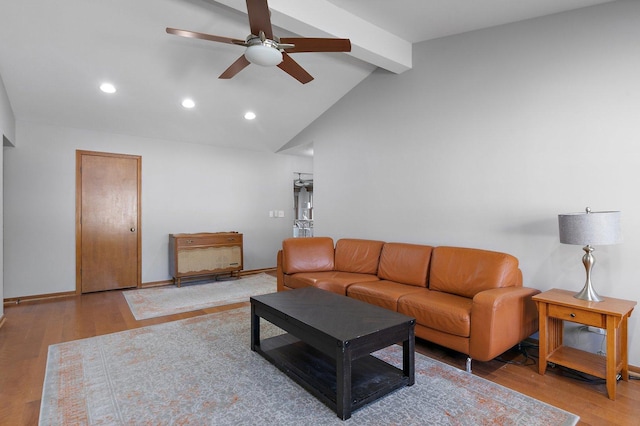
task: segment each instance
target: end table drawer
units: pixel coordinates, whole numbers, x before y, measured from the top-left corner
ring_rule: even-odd
[[[548,305],[548,316],[561,319],[567,321],[569,321],[600,328],[606,328],[606,316],[599,313],[575,308],[556,305]]]

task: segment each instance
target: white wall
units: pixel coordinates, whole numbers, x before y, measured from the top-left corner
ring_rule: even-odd
[[[169,280],[168,263],[168,233],[211,232],[235,230],[244,234],[244,270],[274,267],[280,242],[292,234],[293,172],[302,169],[311,169],[311,160],[301,157],[213,147],[25,123],[18,121],[16,135],[19,143],[5,151],[4,298],[71,291],[75,290],[75,150],[89,150],[142,156],[142,282]],[[285,210],[285,219],[269,218],[268,210]]]
[[[622,210],[624,244],[597,247],[593,283],[602,295],[639,301],[638,264],[640,257],[640,143],[640,24],[640,3],[628,0],[422,43],[414,47],[414,69],[400,75],[376,71],[296,138],[295,143],[314,143],[314,163],[316,235],[369,238],[440,245],[477,247],[508,252],[520,259],[526,285],[540,289],[563,288],[578,291],[585,281],[581,247],[559,244],[556,215],[591,207],[595,210]],[[640,366],[639,314],[630,317],[630,364]]]
[[[4,141],[5,138],[14,144],[15,134],[15,120],[13,111],[1,76],[0,77],[0,138]],[[3,269],[3,228],[0,228],[0,300],[4,300],[4,290],[2,273]],[[3,188],[3,154],[0,152],[0,188]],[[3,196],[0,192],[0,223],[2,223],[3,217]],[[0,318],[3,318],[4,309],[2,304],[0,307]]]
[[[5,136],[11,143],[15,143],[15,118],[1,75],[0,77],[0,137]]]

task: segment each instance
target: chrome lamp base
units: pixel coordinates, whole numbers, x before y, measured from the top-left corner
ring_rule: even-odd
[[[593,246],[588,245],[583,248],[585,254],[582,259],[586,272],[586,281],[584,286],[582,290],[574,295],[575,298],[582,300],[594,302],[599,302],[605,300],[595,292],[592,286],[591,279],[591,270],[595,262],[595,257],[591,254],[594,250]]]

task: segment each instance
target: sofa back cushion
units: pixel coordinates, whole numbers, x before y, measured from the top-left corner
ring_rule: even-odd
[[[285,239],[282,244],[283,252],[282,266],[284,274],[292,274],[300,272],[309,272],[330,271],[334,270],[334,247],[332,238],[328,237],[310,237],[308,238],[293,238]]]
[[[434,248],[432,257],[429,282],[429,289],[472,298],[478,293],[485,290],[504,287],[513,287],[522,286],[522,274],[518,266],[518,259],[508,254],[478,249],[441,246]]]
[[[382,249],[378,271],[378,277],[383,280],[388,280],[421,287],[426,287],[429,270],[429,263],[433,247],[429,246],[403,243],[385,243]]]
[[[384,242],[372,240],[354,239],[341,239],[337,241],[335,249],[335,269],[339,271],[376,275],[378,271],[378,266],[381,252]]]

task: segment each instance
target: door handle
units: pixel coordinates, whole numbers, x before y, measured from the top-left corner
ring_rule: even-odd
[[[135,232],[136,230],[136,228],[135,227],[131,227],[130,230],[131,232]]]

